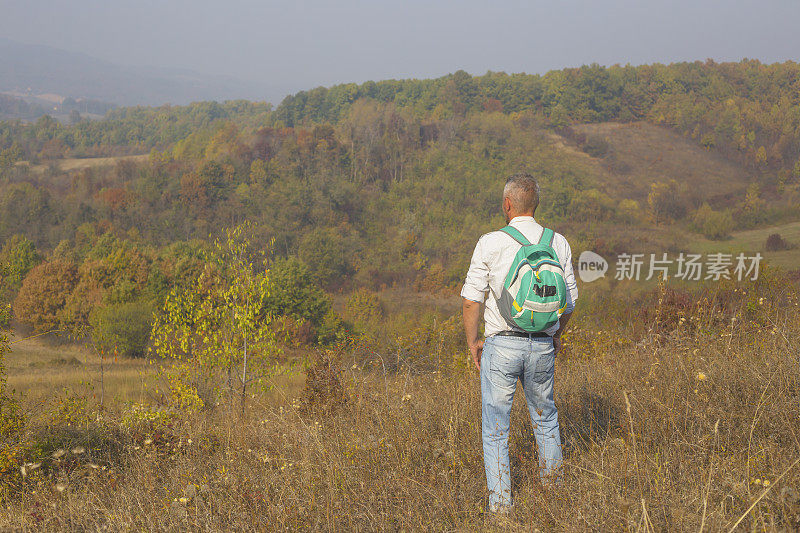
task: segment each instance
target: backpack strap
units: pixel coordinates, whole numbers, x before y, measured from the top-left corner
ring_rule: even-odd
[[[548,228],[543,228],[543,232],[539,242],[539,244],[545,244],[551,247],[554,237],[554,231]]]
[[[531,244],[520,231],[513,227],[508,225],[500,230],[508,235],[516,241],[523,246],[528,246]]]

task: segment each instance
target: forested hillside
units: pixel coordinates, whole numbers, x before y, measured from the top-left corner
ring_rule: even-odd
[[[316,89],[287,98],[278,108],[243,101],[111,110],[103,120],[63,125],[46,116],[31,124],[0,122],[0,242],[4,242],[5,294],[13,299],[28,274],[44,290],[40,278],[73,280],[48,313],[47,327],[86,322],[95,306],[164,299],[164,288],[181,276],[173,269],[196,255],[199,243],[227,228],[249,220],[251,239],[274,257],[292,259],[326,289],[402,285],[433,292],[457,287],[477,235],[500,225],[499,194],[506,175],[524,169],[538,176],[544,192],[538,217],[569,236],[576,254],[587,247],[605,253],[681,246],[680,232],[689,231],[724,239],[732,230],[791,220],[797,216],[800,143],[800,68],[794,63],[768,65],[747,61],[733,64],[698,63],[606,68],[590,66],[534,76],[491,73],[474,78],[461,71],[439,79],[373,82]],[[114,156],[149,152],[147,162],[124,158],[110,165],[56,165],[64,157]],[[18,307],[39,297],[26,289]]]
[[[754,60],[718,64],[709,60],[705,62],[603,68],[596,65],[550,72],[542,76],[518,74],[491,73],[473,78],[462,71],[440,79],[370,82],[360,85],[350,84],[302,92],[285,100],[276,110],[275,117],[288,125],[339,120],[354,101],[369,98],[437,117],[496,110],[508,113],[533,110],[547,118],[550,124],[557,127],[576,122],[623,121],[646,119],[657,124],[665,124],[690,135],[706,147],[717,147],[749,166],[793,171],[796,178],[800,171],[797,161],[800,154],[800,65],[793,62],[766,65]]]

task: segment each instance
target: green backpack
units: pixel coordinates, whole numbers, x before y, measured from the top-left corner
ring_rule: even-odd
[[[503,290],[497,304],[501,314],[509,324],[528,332],[543,332],[558,322],[567,305],[567,293],[563,269],[552,246],[554,231],[545,228],[538,244],[531,244],[521,232],[509,225],[501,230],[522,245],[517,253],[505,279]]]

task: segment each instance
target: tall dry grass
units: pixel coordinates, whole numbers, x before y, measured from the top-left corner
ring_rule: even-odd
[[[43,424],[28,428],[27,438],[38,441],[42,465],[17,482],[3,504],[0,526],[5,529],[80,530],[297,530],[370,531],[374,530],[667,531],[792,531],[800,528],[800,371],[798,364],[800,321],[796,291],[784,280],[773,286],[719,288],[702,296],[665,291],[651,295],[647,314],[625,302],[624,309],[585,309],[570,332],[556,368],[556,390],[564,447],[565,473],[562,487],[546,488],[538,482],[536,451],[522,397],[516,400],[512,417],[511,455],[516,506],[511,518],[497,522],[484,512],[485,485],[480,436],[480,397],[478,377],[465,363],[467,355],[451,345],[446,328],[416,336],[412,348],[391,344],[379,351],[364,343],[314,359],[305,393],[294,397],[277,389],[277,399],[253,398],[243,419],[225,404],[162,424],[131,423],[110,412],[77,428]]]

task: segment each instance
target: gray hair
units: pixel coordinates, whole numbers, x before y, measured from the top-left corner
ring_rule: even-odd
[[[534,212],[539,203],[539,184],[535,177],[527,173],[521,173],[510,176],[507,180],[503,192],[503,196],[509,198],[515,210],[522,212]]]

